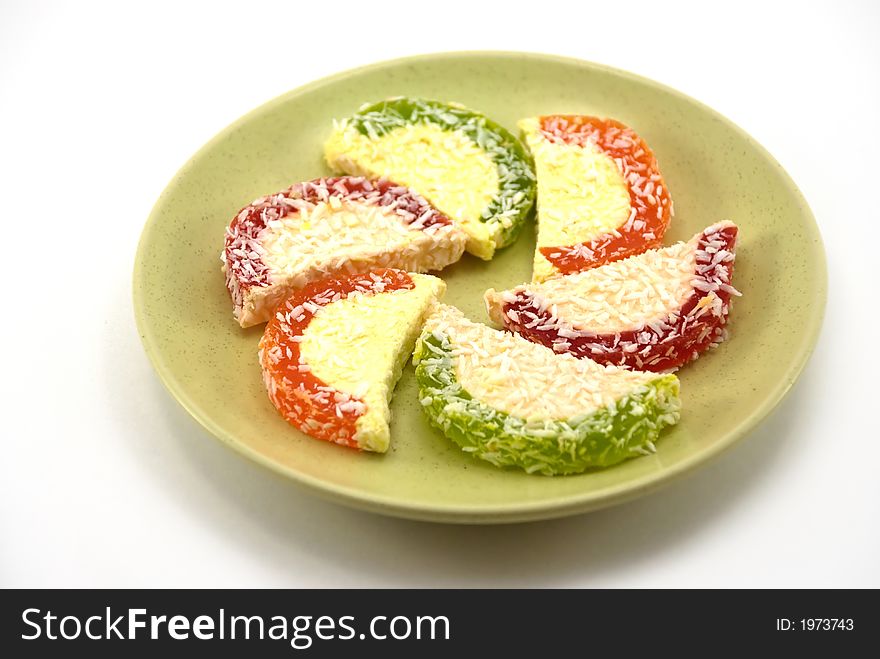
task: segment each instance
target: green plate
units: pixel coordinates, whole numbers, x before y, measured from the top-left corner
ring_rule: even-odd
[[[144,229],[134,267],[134,305],[139,331],[149,357],[169,391],[207,430],[246,456],[335,501],[382,513],[426,520],[480,523],[522,521],[584,512],[642,495],[699,465],[743,437],[779,403],[801,371],[818,336],[826,298],[826,270],[819,232],[806,202],[779,164],[747,134],[717,113],[681,93],[632,74],[576,60],[532,54],[482,52],[430,55],[381,63],[333,76],[293,91],[249,113],[214,138],[181,169],[158,200]],[[551,478],[498,469],[470,458],[430,427],[419,409],[412,365],[406,368],[393,400],[392,449],[385,455],[363,454],[304,436],[278,416],[264,392],[256,352],[262,328],[240,329],[233,320],[219,260],[225,227],[238,209],[260,195],[328,173],[322,161],[322,143],[331,128],[331,118],[349,116],[360,104],[395,95],[415,95],[461,102],[515,130],[518,118],[547,113],[578,113],[612,116],[634,127],[654,149],[677,208],[666,242],[685,239],[716,220],[728,218],[741,227],[734,283],[745,295],[734,303],[730,340],[681,371],[682,421],[661,437],[656,454],[583,475]],[[470,256],[441,274],[448,284],[447,299],[475,320],[486,320],[481,294],[487,287],[503,288],[529,280],[534,239],[528,227],[518,242],[487,263]]]

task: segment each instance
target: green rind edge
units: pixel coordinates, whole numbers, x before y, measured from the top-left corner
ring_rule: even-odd
[[[535,201],[536,195],[536,179],[533,160],[529,151],[515,135],[499,124],[481,113],[459,106],[432,100],[407,97],[400,97],[381,101],[365,107],[348,119],[349,124],[363,135],[371,139],[385,135],[393,129],[423,121],[437,125],[445,130],[460,131],[489,156],[498,168],[501,181],[498,194],[483,211],[480,220],[485,223],[497,224],[501,227],[495,241],[499,249],[515,242]],[[499,217],[508,198],[514,213],[508,226],[503,225]],[[489,140],[494,140],[499,149],[490,151]],[[522,192],[522,198],[513,202],[515,194]]]
[[[561,420],[528,421],[496,409],[472,397],[457,381],[452,344],[445,334],[426,331],[419,338],[414,353],[420,402],[429,421],[466,452],[500,467],[519,467],[530,473],[556,475],[580,473],[591,468],[608,467],[630,458],[650,454],[663,428],[678,422],[680,415],[679,382],[674,374],[661,375],[610,405],[580,418]]]

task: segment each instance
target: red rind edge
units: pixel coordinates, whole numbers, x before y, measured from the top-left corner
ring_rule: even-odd
[[[713,230],[708,230],[701,235],[698,242],[692,292],[679,310],[663,318],[659,318],[636,329],[615,334],[597,334],[574,327],[572,319],[557,318],[550,311],[547,304],[541,305],[527,292],[516,292],[516,300],[503,304],[503,315],[506,328],[558,352],[568,352],[579,358],[588,358],[601,364],[622,366],[637,370],[660,372],[675,369],[696,358],[711,345],[723,340],[729,313],[731,296],[738,294],[731,284],[737,228],[729,225]],[[721,302],[710,305],[699,303],[713,292]]]

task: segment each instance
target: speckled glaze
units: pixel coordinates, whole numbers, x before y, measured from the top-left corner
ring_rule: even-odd
[[[706,461],[746,434],[780,402],[806,363],[820,329],[826,294],[826,269],[820,235],[807,204],[787,174],[753,139],[714,111],[669,88],[622,71],[571,59],[520,53],[452,53],[385,62],[333,76],[291,92],[251,112],[214,138],[179,171],[157,202],[143,232],[134,267],[134,305],[139,331],[150,359],[170,392],[206,429],[247,456],[336,501],[386,514],[437,521],[480,523],[523,521],[588,511],[641,495]],[[457,101],[482,111],[513,131],[519,118],[557,112],[611,116],[635,128],[654,149],[677,209],[664,244],[685,239],[716,220],[729,219],[741,226],[734,283],[745,295],[733,303],[729,340],[680,372],[683,414],[679,425],[663,433],[656,454],[578,476],[542,477],[497,468],[471,459],[429,426],[419,408],[412,365],[405,370],[393,400],[392,447],[386,456],[364,454],[306,437],[286,423],[274,410],[262,386],[256,352],[263,327],[241,330],[233,318],[218,258],[225,228],[236,211],[257,196],[328,173],[322,161],[322,143],[331,129],[331,118],[349,116],[361,103],[397,94]],[[488,287],[503,289],[530,280],[534,238],[528,227],[518,241],[487,263],[468,255],[441,274],[449,286],[445,299],[475,320],[487,320],[481,296]]]

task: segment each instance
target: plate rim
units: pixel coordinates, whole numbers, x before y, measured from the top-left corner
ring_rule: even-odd
[[[188,158],[167,183],[152,207],[139,237],[132,276],[132,299],[136,328],[149,361],[166,390],[204,430],[245,457],[289,479],[303,490],[334,502],[375,513],[422,521],[478,524],[523,522],[569,516],[623,503],[656,490],[713,459],[749,434],[778,407],[803,371],[813,353],[822,329],[828,294],[827,260],[820,228],[805,197],[793,179],[768,150],[737,124],[697,99],[655,80],[618,68],[578,58],[526,51],[465,50],[421,54],[384,60],[334,73],[287,91],[246,112],[217,133]],[[502,503],[487,505],[405,503],[393,496],[366,493],[356,488],[334,484],[279,464],[245,444],[209,419],[169,370],[152,340],[144,308],[144,293],[139,285],[145,265],[145,257],[158,213],[168,192],[205,152],[257,115],[294,97],[369,71],[427,60],[472,58],[483,57],[530,59],[586,67],[652,87],[695,105],[734,131],[775,168],[799,201],[816,238],[813,265],[819,275],[817,298],[803,332],[798,358],[773,391],[741,421],[737,428],[714,444],[659,472],[579,496],[570,494],[537,502]]]

